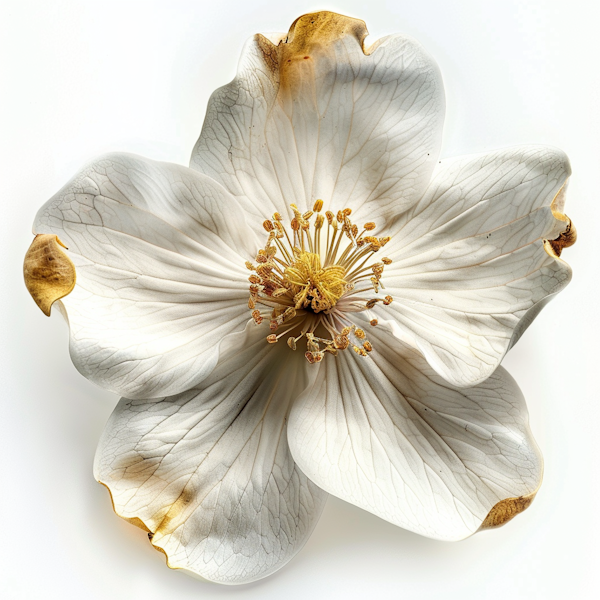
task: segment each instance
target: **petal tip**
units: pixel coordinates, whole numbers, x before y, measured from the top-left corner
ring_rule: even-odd
[[[558,237],[552,240],[546,240],[544,246],[548,254],[557,258],[560,257],[563,249],[574,245],[577,240],[577,231],[573,223],[567,215],[561,215],[561,220],[566,221],[566,228]]]
[[[55,234],[37,234],[24,257],[23,272],[26,287],[38,306],[46,316],[50,316],[53,303],[69,294],[74,288],[76,280],[75,266],[70,259],[59,247],[67,248]]]
[[[328,11],[321,11],[314,13],[309,13],[301,16],[294,21],[290,27],[285,43],[289,45],[291,50],[296,52],[307,51],[316,45],[327,44],[339,39],[348,35],[355,37],[364,50],[363,44],[368,32],[365,22],[361,20]]]
[[[577,231],[571,220],[564,212],[564,207],[566,200],[566,193],[569,179],[568,178],[556,194],[551,204],[551,209],[555,218],[565,224],[565,228],[556,239],[546,240],[544,244],[545,249],[548,254],[556,258],[560,257],[563,249],[574,245],[577,240]]]
[[[531,494],[517,497],[506,498],[494,505],[482,523],[479,529],[482,530],[501,527],[529,507],[535,498],[536,492]]]

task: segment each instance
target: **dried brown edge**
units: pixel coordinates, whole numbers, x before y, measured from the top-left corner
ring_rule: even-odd
[[[562,213],[562,208],[564,203],[568,181],[568,179],[561,187],[555,196],[551,205],[551,209],[555,218],[560,221],[566,223],[565,230],[556,238],[552,240],[544,240],[544,247],[547,253],[555,258],[560,258],[563,249],[574,245],[577,240],[577,231],[571,220],[566,214]]]
[[[38,306],[46,316],[50,316],[52,306],[54,302],[68,295],[74,288],[76,281],[76,272],[74,264],[61,248],[67,248],[55,234],[37,234],[25,255],[23,266],[23,273],[25,284],[30,294]]]
[[[510,521],[516,516],[527,509],[531,504],[536,496],[537,490],[531,494],[517,497],[506,498],[494,505],[482,523],[479,529],[482,530],[500,527]]]
[[[364,21],[329,11],[321,11],[313,13],[304,14],[296,19],[289,28],[287,35],[283,37],[277,45],[258,32],[255,39],[262,52],[265,63],[269,70],[274,76],[279,70],[280,83],[285,84],[287,70],[290,63],[312,59],[313,52],[318,52],[324,47],[346,36],[355,37],[365,55],[370,54],[371,49],[366,49],[364,45],[365,38],[369,35]]]
[[[544,245],[547,252],[552,256],[559,258],[561,255],[563,249],[574,245],[577,240],[577,231],[574,225],[570,219],[565,213],[560,220],[567,221],[566,229],[556,238],[552,240],[546,240]]]
[[[150,543],[153,548],[164,555],[167,567],[173,570],[177,570],[181,567],[172,566],[169,562],[169,557],[164,549],[154,544],[153,541],[154,534],[140,518],[136,517],[125,517],[119,514],[119,513],[116,509],[113,496],[109,486],[99,480],[99,483],[108,491],[113,511],[118,517],[139,528],[146,532],[147,532]]]

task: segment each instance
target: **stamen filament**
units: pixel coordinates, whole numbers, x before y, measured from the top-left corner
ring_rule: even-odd
[[[256,265],[247,260],[246,266],[250,271],[250,294],[248,305],[257,326],[267,319],[271,333],[266,338],[269,343],[275,343],[285,335],[291,334],[286,343],[295,351],[297,341],[305,336],[307,348],[305,355],[310,364],[320,362],[326,352],[336,355],[338,351],[350,348],[358,355],[365,356],[373,349],[364,331],[351,321],[350,314],[373,308],[379,301],[388,306],[393,300],[391,296],[377,297],[380,289],[385,289],[381,281],[385,266],[392,262],[387,256],[377,262],[368,264],[374,254],[390,239],[363,235],[375,229],[375,223],[367,222],[360,234],[358,227],[349,219],[352,212],[348,207],[335,213],[328,211],[322,216],[323,201],[316,200],[312,210],[301,213],[296,205],[290,205],[294,215],[290,223],[292,234],[291,238],[278,212],[271,219],[263,222],[263,227],[268,234],[266,245],[256,254]],[[327,228],[325,246],[322,248],[322,229]],[[377,325],[377,319],[370,318],[371,325]],[[321,337],[324,331],[331,338]],[[311,233],[311,218],[314,229]],[[265,307],[262,311],[257,306]]]

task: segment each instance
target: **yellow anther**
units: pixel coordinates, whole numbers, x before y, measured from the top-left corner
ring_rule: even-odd
[[[296,350],[296,341],[294,337],[289,337],[287,341],[288,346],[293,350]]]
[[[336,218],[339,223],[342,223],[344,220],[344,214],[341,210],[337,212]]]
[[[248,279],[250,283],[255,284],[259,284],[261,281],[260,277],[259,277],[256,275],[251,275]]]
[[[273,215],[273,220],[277,221],[281,221],[282,219],[280,213],[276,212]]]
[[[255,270],[255,268],[253,264],[249,261],[247,261],[246,260],[245,265],[248,270]]]
[[[368,222],[364,224],[364,229],[367,231],[371,231],[375,229],[376,228],[376,224],[373,222]]]
[[[297,231],[300,229],[300,224],[297,218],[295,216],[291,221],[291,226],[292,230]]]
[[[392,296],[388,295],[384,297],[383,304],[385,305],[389,305],[391,304],[393,300]]]
[[[266,339],[268,343],[272,344],[277,342],[277,336],[274,334],[269,334]]]
[[[313,207],[313,211],[315,212],[319,212],[321,211],[323,206],[323,202],[321,199],[317,199],[314,204]]]
[[[352,211],[350,208],[344,208],[342,212],[345,217],[347,217],[351,215]]]
[[[383,246],[387,244],[391,239],[391,237],[387,236],[388,237],[383,237],[379,238],[379,242],[381,246]]]
[[[335,215],[330,211],[326,211],[326,213],[325,214],[329,225],[331,225],[333,222]]]
[[[349,344],[349,341],[347,337],[343,335],[336,335],[334,338],[334,344],[335,348],[343,350],[347,348]]]
[[[274,227],[272,222],[269,220],[265,220],[263,223],[263,228],[268,232],[269,232],[273,231]]]
[[[360,339],[364,339],[366,336],[364,330],[357,328],[354,333],[355,333],[356,337]]]
[[[386,257],[385,257],[380,260],[386,265],[388,265],[392,263],[392,260],[390,258]]]
[[[269,277],[273,269],[273,264],[271,263],[262,263],[257,266],[257,271],[258,275],[264,279]],[[253,283],[258,283],[258,281],[250,281]]]
[[[354,351],[358,354],[362,356],[366,356],[367,353],[366,352],[363,348],[355,345],[352,346],[352,347]]]
[[[373,348],[370,342],[369,341],[365,341],[363,344],[363,348],[368,352],[371,352]]]
[[[325,218],[320,214],[318,214],[315,221],[315,229],[321,229],[324,223]]]
[[[377,326],[378,322],[378,320],[377,319],[373,319],[370,321],[370,325],[373,326]]]
[[[252,297],[251,296],[248,300],[248,308],[252,310],[255,309],[255,303]]]
[[[376,304],[378,300],[379,299],[371,299],[365,303],[367,304],[365,305],[367,309],[372,309]]]
[[[302,216],[303,219],[305,220],[309,220],[313,215],[314,214],[313,211],[306,211]]]
[[[352,330],[351,327],[344,327],[341,332],[341,335],[344,336],[348,336]]]

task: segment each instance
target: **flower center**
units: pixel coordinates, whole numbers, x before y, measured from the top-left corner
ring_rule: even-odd
[[[287,344],[295,351],[298,341],[305,336],[307,345],[306,358],[311,363],[320,362],[326,352],[336,355],[338,351],[351,347],[359,355],[365,356],[373,349],[364,331],[353,323],[350,317],[352,313],[371,310],[378,301],[388,306],[392,301],[392,296],[372,297],[374,293],[379,294],[384,267],[392,262],[388,257],[372,263],[373,257],[391,238],[364,235],[377,227],[371,221],[364,225],[362,233],[350,219],[351,209],[346,208],[335,215],[329,211],[322,215],[323,202],[317,199],[312,210],[302,214],[295,205],[290,205],[294,215],[290,223],[290,232],[284,227],[281,215],[276,213],[262,224],[269,237],[264,248],[258,251],[255,264],[247,261],[246,266],[251,270],[249,308],[257,325],[268,319],[271,332],[266,338],[269,343],[275,343],[283,336],[288,334]],[[371,318],[370,325],[377,326],[377,319]]]
[[[295,309],[306,308],[318,313],[333,308],[346,290],[345,270],[342,266],[336,265],[322,267],[320,255],[312,252],[298,251],[295,255],[296,260],[289,266],[285,268],[282,281],[283,285],[294,294]]]

